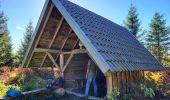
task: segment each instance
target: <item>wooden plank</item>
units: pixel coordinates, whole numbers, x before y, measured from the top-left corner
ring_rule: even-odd
[[[67,61],[62,70],[63,73],[70,62],[74,55],[75,54],[71,53]]]
[[[49,10],[47,14],[47,16],[44,23],[43,22],[43,26],[40,32],[40,34],[36,42],[35,41],[35,46],[33,47],[36,47],[37,46],[40,39],[43,33],[49,19],[51,13],[54,6],[55,5],[51,4]],[[27,68],[31,60],[34,53],[35,52],[31,52],[30,58],[29,58],[27,63],[26,66]],[[23,66],[23,65],[22,64],[22,66]]]
[[[46,52],[50,59],[56,67],[57,67],[61,70],[59,66],[54,59],[50,53]]]
[[[115,88],[117,88],[117,80],[116,73],[114,73],[112,74],[113,86]]]
[[[117,82],[118,87],[118,91],[120,91],[120,86],[121,88],[120,83],[120,72],[117,72],[117,80],[118,84]]]
[[[128,90],[129,78],[129,71],[127,71],[126,74],[126,93],[130,90]]]
[[[121,90],[123,94],[125,90],[125,81],[126,81],[124,77],[125,75],[124,76],[125,72],[121,72]]]
[[[129,82],[133,82],[133,71],[130,71],[130,77],[131,81]]]

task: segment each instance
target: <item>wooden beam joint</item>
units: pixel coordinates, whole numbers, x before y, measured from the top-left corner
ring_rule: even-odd
[[[61,69],[52,56],[49,52],[46,52],[48,56],[55,66],[59,68],[61,72]]]

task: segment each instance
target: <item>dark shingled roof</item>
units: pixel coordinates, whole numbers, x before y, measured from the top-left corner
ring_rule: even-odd
[[[67,22],[74,31],[78,37],[84,45],[91,56],[96,63],[103,72],[107,72],[109,70],[113,72],[124,71],[146,70],[158,71],[159,70],[164,70],[164,68],[151,54],[130,32],[122,26],[118,25],[111,21],[86,9],[79,6],[69,1],[65,0],[52,0],[55,6],[60,12],[66,20]]]
[[[162,65],[156,60],[144,46],[140,44],[138,40],[126,29],[105,18],[94,13],[77,5],[66,0],[59,0],[74,20],[80,27],[84,33],[85,35],[90,41],[101,55],[104,59],[104,61],[108,63],[111,71],[124,71],[143,70],[159,70],[164,69]]]

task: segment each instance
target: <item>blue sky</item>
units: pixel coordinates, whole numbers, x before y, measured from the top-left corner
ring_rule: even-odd
[[[170,0],[69,0],[79,5],[96,13],[120,25],[123,25],[123,20],[125,20],[127,15],[129,6],[130,6],[131,2],[137,7],[139,15],[140,21],[141,19],[143,29],[149,29],[149,24],[155,12],[159,12],[165,15],[164,16],[164,17],[167,21],[167,25],[170,26],[170,16]],[[16,51],[20,44],[23,37],[25,27],[30,20],[34,21],[33,22],[34,28],[36,25],[39,17],[44,4],[45,0],[0,0],[1,2],[1,8],[4,12],[8,19],[8,28],[10,32],[10,36],[12,37],[12,40],[14,51]]]

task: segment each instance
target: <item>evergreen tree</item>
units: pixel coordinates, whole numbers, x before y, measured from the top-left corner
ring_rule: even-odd
[[[11,39],[8,32],[4,33],[3,34],[1,37],[1,38],[0,47],[1,45],[0,50],[0,66],[12,66],[13,61],[12,56],[12,50]]]
[[[5,16],[4,17],[4,12],[2,11],[0,11],[0,37],[2,37],[2,34],[6,32],[7,32],[7,20]]]
[[[27,25],[25,29],[24,38],[24,39],[25,40],[21,41],[21,45],[17,52],[16,56],[18,56],[16,58],[18,59],[19,58],[18,64],[15,65],[17,65],[21,64],[22,61],[25,55],[26,51],[28,48],[29,44],[31,40],[31,38],[34,30],[31,20]]]
[[[147,38],[147,42],[148,48],[151,52],[159,61],[163,63],[163,61],[165,61],[166,60],[165,56],[167,55],[170,42],[168,41],[170,40],[169,35],[170,34],[167,27],[166,26],[166,20],[162,17],[165,17],[159,13],[155,13],[152,20],[151,19],[150,27],[150,31]]]
[[[5,16],[4,15],[3,11],[0,11],[0,66],[12,66],[12,60],[13,62],[12,57],[12,50],[11,37],[10,39],[9,33],[7,27],[7,20]]]
[[[125,22],[124,20],[125,27],[135,36],[137,36],[140,30],[140,26],[141,24],[139,20],[137,10],[135,6],[131,4],[131,6],[130,6],[126,20]]]

